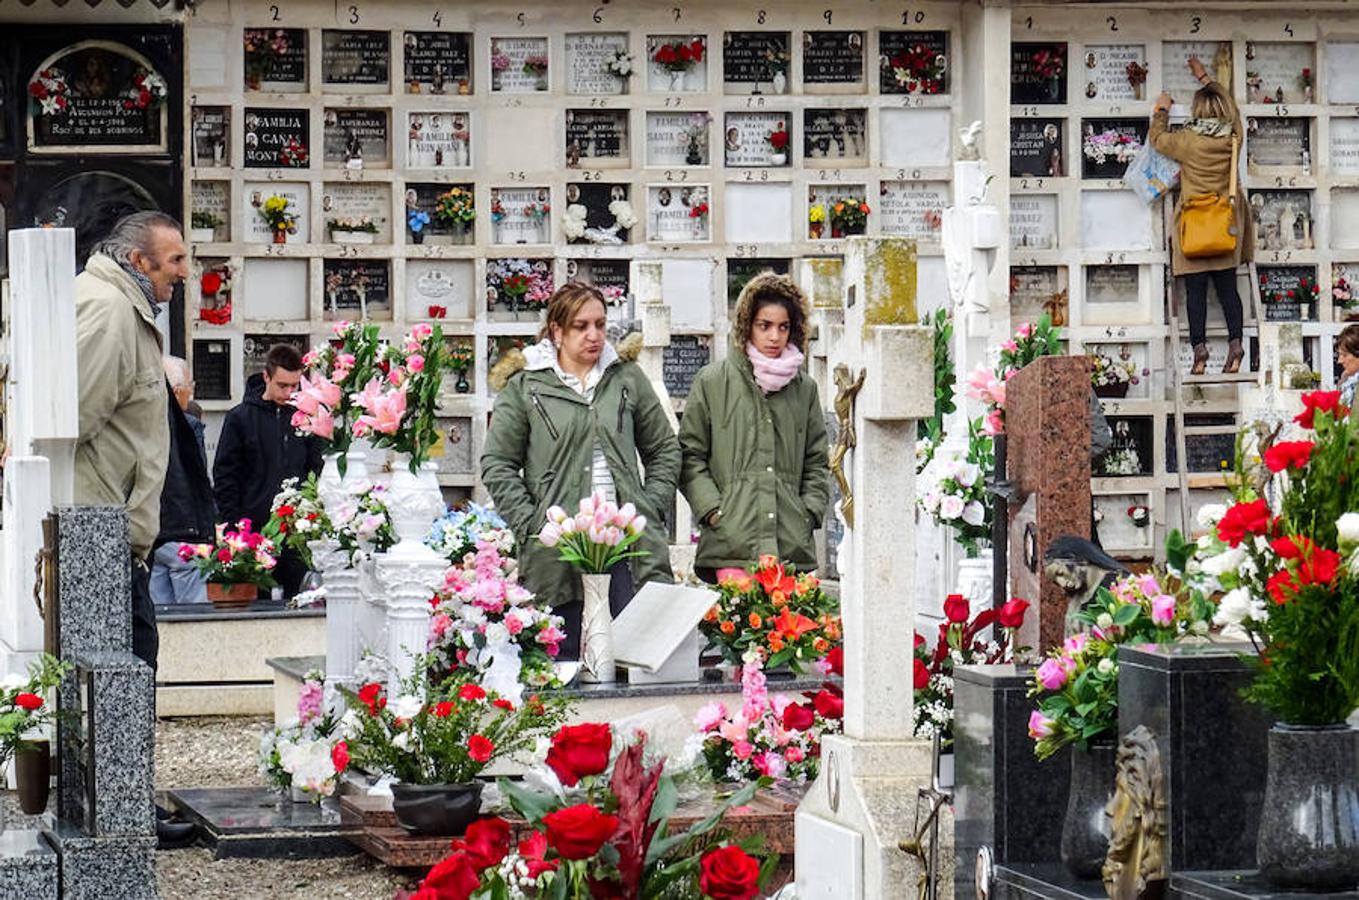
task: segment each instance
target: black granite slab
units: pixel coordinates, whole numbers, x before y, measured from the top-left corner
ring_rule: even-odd
[[[1251,648],[1245,644],[1179,644],[1163,647],[1121,647],[1119,653],[1119,726],[1121,736],[1143,724],[1157,736],[1167,798],[1168,832],[1167,863],[1172,871],[1249,869],[1255,866],[1255,847],[1267,773],[1267,734],[1274,717],[1261,706],[1245,702],[1240,693],[1251,679],[1250,669],[1240,655]]]
[[[1257,871],[1237,870],[1202,872],[1185,872],[1172,875],[1170,886],[1170,897],[1186,900],[1238,900],[1243,897],[1258,900],[1346,900],[1354,900],[1359,897],[1359,892],[1353,891],[1330,893],[1318,893],[1282,891],[1269,885]]]
[[[1034,898],[1057,898],[1061,900],[1085,900],[1089,898],[1105,898],[1107,895],[1101,880],[1076,880],[1059,861],[1043,863],[1016,864],[996,867],[994,888],[991,896],[997,900],[1030,900]],[[974,896],[974,894],[955,896]]]
[[[286,601],[265,599],[260,599],[240,608],[222,608],[209,603],[160,605],[156,607],[158,622],[172,622],[259,619],[285,619],[325,617],[324,606],[289,608]]]
[[[213,851],[215,858],[326,858],[352,855],[357,851],[347,838],[357,830],[341,824],[338,800],[328,800],[320,804],[289,801],[277,792],[263,787],[174,789],[167,793],[168,805],[199,827],[200,840]]]
[[[1026,694],[1030,669],[1007,665],[990,666],[959,666],[955,671],[955,804],[954,835],[956,851],[955,897],[974,897],[975,860],[980,847],[990,847],[995,865],[1013,868],[1021,864],[1057,864],[1061,829],[1065,814],[1069,781],[1069,751],[1063,751],[1047,761],[1038,761],[1027,733],[1028,716],[1035,707]]]

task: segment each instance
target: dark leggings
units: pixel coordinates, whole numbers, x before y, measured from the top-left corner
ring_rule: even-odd
[[[1191,344],[1196,345],[1206,343],[1207,292],[1210,279],[1214,286],[1227,323],[1229,339],[1241,340],[1243,332],[1243,318],[1242,305],[1237,291],[1236,272],[1233,268],[1184,275]]]

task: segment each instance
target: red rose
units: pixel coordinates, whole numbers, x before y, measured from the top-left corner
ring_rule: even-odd
[[[370,715],[376,716],[379,709],[384,708],[387,702],[385,696],[381,696],[383,688],[379,683],[369,683],[360,689],[357,695],[358,699],[368,708]]]
[[[813,698],[813,704],[817,712],[825,718],[830,719],[842,719],[844,706],[843,696],[837,691],[833,691],[824,687]]]
[[[33,711],[39,708],[43,705],[43,699],[39,696],[35,694],[26,692],[17,694],[14,701],[15,705],[27,711]]]
[[[914,689],[921,690],[927,688],[930,675],[929,669],[921,659],[917,658],[914,661]]]
[[[1269,525],[1269,509],[1265,500],[1261,499],[1248,503],[1238,503],[1229,508],[1217,525],[1218,538],[1232,547],[1237,547],[1247,535],[1261,535],[1267,532]]]
[[[504,819],[498,816],[474,821],[467,829],[463,839],[453,841],[452,845],[455,851],[465,852],[472,865],[478,870],[483,870],[500,864],[509,852],[511,825]]]
[[[454,704],[449,701],[443,701],[436,704],[432,710],[432,714],[438,718],[443,718],[447,717],[454,712],[455,708]]]
[[[459,691],[458,695],[460,699],[468,701],[475,701],[484,699],[487,696],[485,690],[478,685],[469,683],[462,686]]]
[[[337,773],[341,773],[347,768],[349,761],[349,755],[347,743],[343,740],[336,743],[332,749],[331,754],[332,761]]]
[[[1025,614],[1030,604],[1026,600],[1015,598],[1004,604],[999,612],[999,621],[1002,627],[1009,628],[1021,628]]]
[[[700,888],[703,894],[716,900],[751,900],[757,895],[761,864],[738,846],[730,845],[711,850],[701,858]]]
[[[612,743],[611,730],[607,724],[588,723],[574,726],[563,726],[554,737],[545,762],[554,772],[563,785],[570,787],[578,783],[581,777],[603,773],[607,767]]]
[[[1321,412],[1330,413],[1334,417],[1338,417],[1338,410],[1343,409],[1341,404],[1339,391],[1315,391],[1302,394],[1301,398],[1305,407],[1304,412],[1294,418],[1303,428],[1310,429],[1314,428],[1314,415]]]
[[[831,674],[843,676],[844,672],[843,663],[843,646],[836,646],[826,654],[825,659]]]
[[[783,728],[787,731],[805,731],[813,725],[815,718],[815,713],[813,709],[804,704],[790,704],[783,710],[782,721]]]
[[[1291,467],[1301,470],[1306,466],[1314,446],[1311,441],[1286,441],[1275,443],[1265,452],[1264,461],[1267,467],[1273,472],[1281,472]]]
[[[480,873],[466,854],[456,851],[436,864],[421,883],[417,897],[427,897],[431,900],[466,900],[480,887]]]
[[[468,738],[468,752],[471,759],[480,763],[485,763],[489,761],[494,751],[494,742],[479,734],[475,734]]]
[[[695,39],[689,46],[690,53],[694,61],[702,61],[705,48],[702,39]]]
[[[655,61],[663,65],[674,63],[676,60],[675,48],[669,44],[663,44],[657,50],[654,57]]]
[[[617,829],[619,820],[616,816],[606,815],[590,804],[584,803],[556,811],[543,817],[542,821],[546,831],[547,842],[563,859],[574,860],[587,859],[595,854],[605,842]]]
[[[945,615],[949,622],[956,623],[966,623],[969,617],[970,609],[968,601],[961,594],[949,594],[944,602],[943,608]]]

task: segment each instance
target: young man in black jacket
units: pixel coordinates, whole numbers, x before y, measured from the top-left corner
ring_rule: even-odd
[[[286,478],[305,479],[309,473],[321,471],[323,442],[315,438],[299,435],[290,423],[294,410],[287,402],[300,385],[303,366],[300,354],[291,346],[279,344],[268,350],[262,382],[253,377],[247,384],[245,400],[227,414],[218,443],[213,472],[214,490],[220,519],[233,527],[241,518],[249,518],[253,530],[262,530],[268,521],[273,499]],[[295,553],[282,552],[273,574],[288,596],[296,595],[306,567]]]

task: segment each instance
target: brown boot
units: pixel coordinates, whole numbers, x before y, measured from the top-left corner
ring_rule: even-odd
[[[1193,345],[1194,356],[1193,365],[1190,374],[1194,376],[1204,375],[1209,357],[1209,350],[1205,342]]]
[[[1239,371],[1241,363],[1244,357],[1244,353],[1241,338],[1230,339],[1229,346],[1229,350],[1222,370],[1224,374],[1235,374]]]

